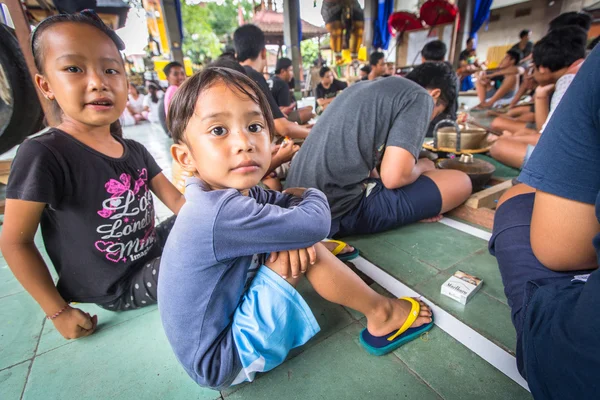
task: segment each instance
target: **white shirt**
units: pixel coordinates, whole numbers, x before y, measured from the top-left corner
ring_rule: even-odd
[[[144,97],[143,102],[143,107],[149,107],[149,112],[148,117],[147,117],[150,122],[157,123],[159,122],[159,114],[158,110],[159,102],[157,101],[156,103],[152,102],[151,95],[149,94]],[[157,98],[161,98],[160,97],[157,93]]]

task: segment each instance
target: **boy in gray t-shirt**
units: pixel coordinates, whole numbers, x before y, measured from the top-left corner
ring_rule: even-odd
[[[466,173],[450,170],[436,170],[434,164],[426,159],[417,160],[429,121],[447,108],[450,99],[455,97],[454,71],[445,63],[426,63],[416,68],[407,78],[391,77],[358,83],[343,91],[323,114],[293,161],[286,183],[287,187],[311,187],[321,189],[328,199],[333,217],[330,236],[343,236],[352,234],[379,232],[421,220],[438,220],[442,214],[461,204],[471,194],[471,183]]]

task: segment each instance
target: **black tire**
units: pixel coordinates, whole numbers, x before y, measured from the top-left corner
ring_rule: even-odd
[[[0,99],[0,111],[4,110],[4,113],[0,112],[0,125],[0,154],[21,143],[24,139],[42,129],[43,112],[26,63],[16,38],[11,29],[5,25],[0,24],[0,67],[3,71],[6,81],[1,83],[5,92],[9,94],[12,104],[7,104]]]

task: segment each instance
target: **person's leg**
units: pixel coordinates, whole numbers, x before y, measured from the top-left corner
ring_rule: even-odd
[[[357,206],[342,217],[335,220],[335,228],[332,223],[332,231],[337,238],[354,234],[365,234],[381,232],[438,216],[442,213],[456,207],[466,200],[472,191],[470,180],[467,175],[459,171],[447,170],[433,170],[424,174],[413,183],[398,189],[386,189],[379,179],[371,180],[365,195]]]
[[[500,138],[494,143],[490,149],[490,155],[495,159],[508,166],[515,168],[521,168],[524,162],[527,152],[528,144],[519,141],[511,140],[514,138],[510,137],[511,138]]]
[[[529,123],[533,123],[533,127],[531,128],[535,128],[535,114],[531,112],[525,112],[515,118],[515,120],[524,122],[528,123],[527,127],[529,128]]]
[[[534,255],[530,242],[530,227],[535,195],[535,189],[520,183],[509,190],[500,198],[494,221],[493,233],[489,243],[489,251],[497,260],[508,304],[511,309],[511,318],[517,334],[517,363],[521,372],[523,364],[521,352],[521,335],[524,316],[528,300],[527,286],[531,283],[539,286],[556,280],[567,279],[572,279],[573,276],[583,272],[572,271],[568,272],[555,272],[545,267]]]
[[[485,83],[480,79],[479,78],[476,82],[476,90],[477,94],[480,104],[485,102],[487,97],[487,93],[489,89],[489,84]]]
[[[441,214],[445,213],[459,206],[468,199],[472,192],[472,184],[468,175],[460,171],[454,170],[441,170],[438,169],[434,170],[428,171],[423,174],[432,180],[437,187],[441,195],[442,203],[440,213]]]
[[[126,288],[120,297],[110,302],[97,305],[111,311],[125,311],[140,308],[157,303],[157,291],[158,275],[160,264],[160,257],[156,257],[147,262],[142,267],[129,277],[126,283]]]
[[[508,118],[498,117],[491,121],[490,127],[495,130],[500,131],[504,131],[515,132],[526,127],[526,122],[518,121]]]
[[[373,336],[382,336],[399,329],[407,318],[412,306],[408,301],[384,297],[373,290],[350,269],[327,250],[320,242],[315,245],[317,256],[317,262],[309,266],[305,275],[317,293],[325,299],[331,302],[349,307],[362,313],[367,317],[367,329]],[[417,327],[431,322],[431,311],[424,303],[420,301],[421,309],[420,315],[411,326]],[[277,261],[264,263],[269,268],[280,275],[284,273],[281,262]],[[292,286],[296,286],[301,277],[286,279]]]

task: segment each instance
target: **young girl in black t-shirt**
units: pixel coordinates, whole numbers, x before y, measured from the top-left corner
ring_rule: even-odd
[[[140,143],[122,138],[116,122],[126,106],[128,84],[124,66],[119,50],[124,50],[123,42],[92,12],[85,11],[80,14],[53,16],[40,23],[32,36],[32,48],[37,68],[36,84],[46,98],[52,101],[60,116],[61,124],[46,133],[22,144],[13,163],[7,191],[6,209],[1,242],[2,252],[15,276],[40,305],[57,330],[67,339],[90,335],[96,329],[97,317],[69,306],[69,302],[90,302],[111,310],[132,309],[155,303],[159,262],[165,240],[174,221],[174,217],[155,228],[152,192],[176,214],[185,200],[164,175],[148,151]],[[34,236],[40,223],[46,249],[59,277],[56,287],[43,259],[34,244]]]

